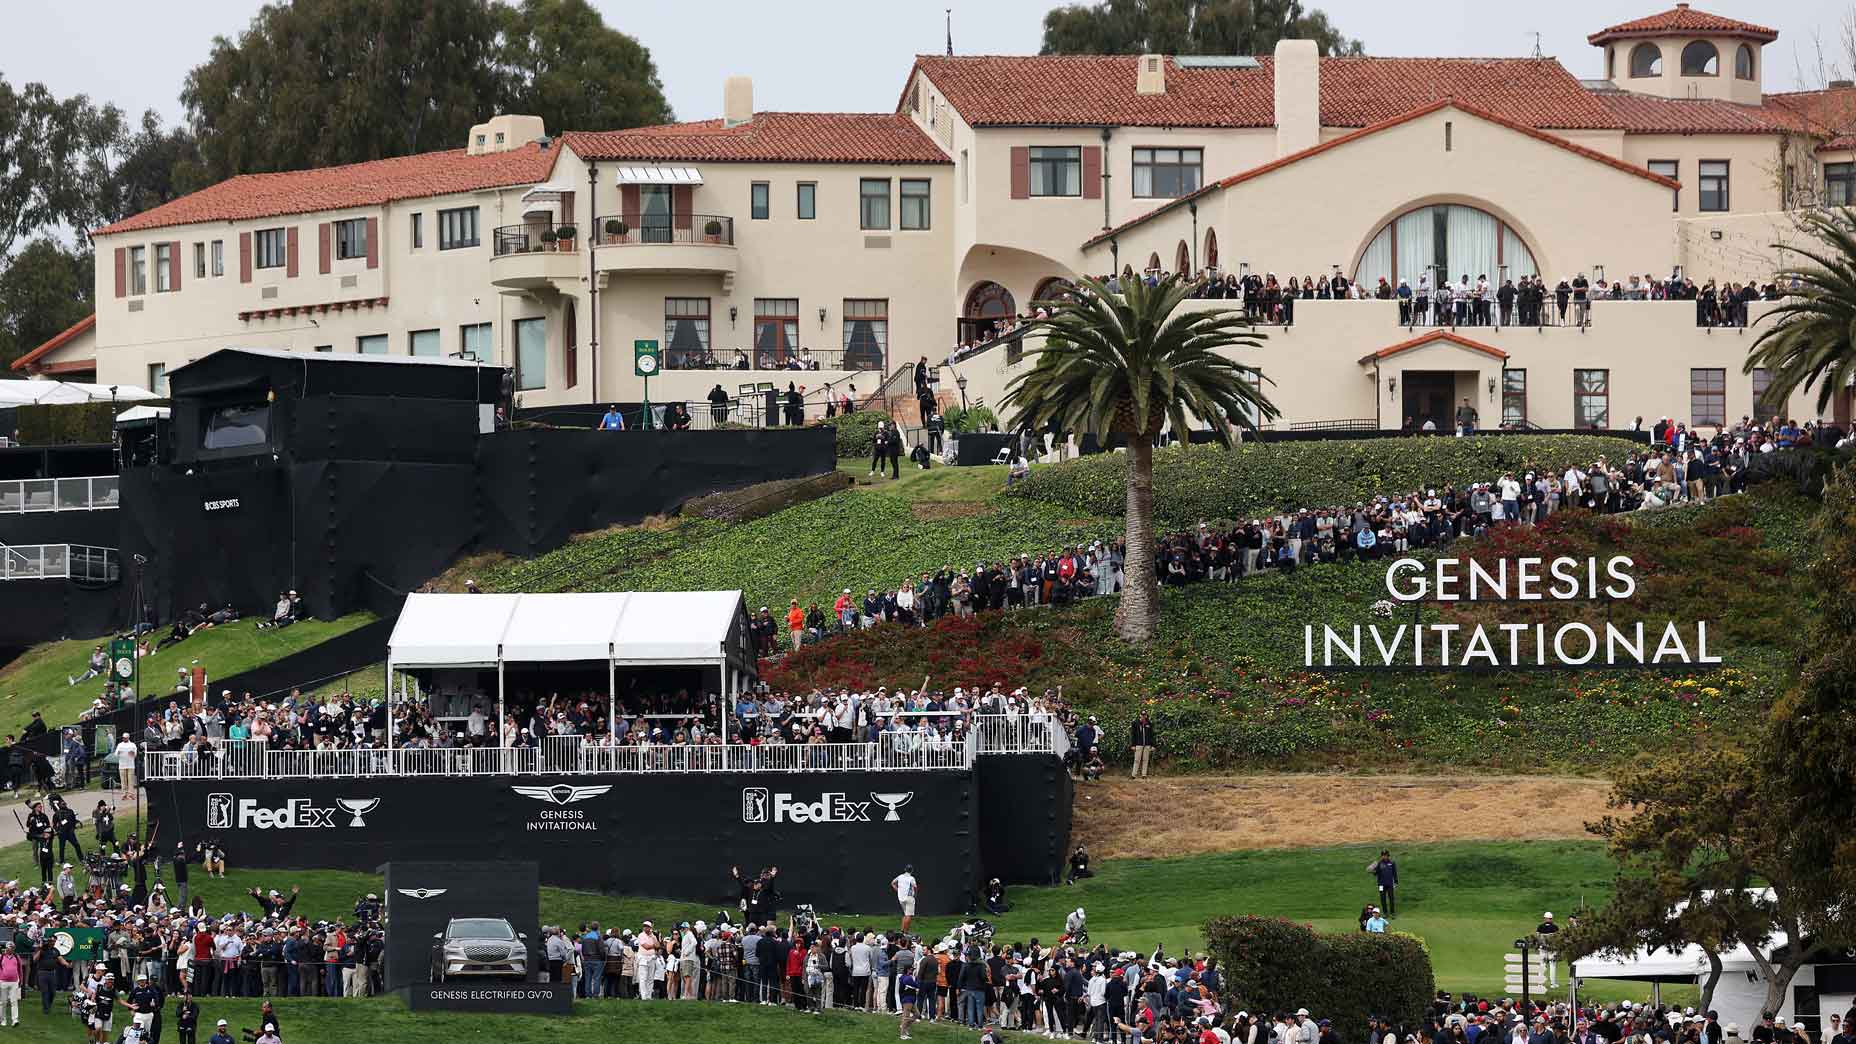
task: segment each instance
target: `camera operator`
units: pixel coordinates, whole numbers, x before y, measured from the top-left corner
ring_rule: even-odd
[[[77,836],[78,816],[58,794],[52,794],[49,799],[52,806],[52,825],[58,841],[58,858],[61,862],[67,859],[67,846],[76,849],[78,857],[81,861],[84,856],[83,848]]]
[[[357,901],[354,907],[354,915],[359,925],[365,926],[372,925],[379,920],[381,909],[380,901],[375,893],[369,893]]]

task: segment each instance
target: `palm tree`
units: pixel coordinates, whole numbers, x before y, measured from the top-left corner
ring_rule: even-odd
[[[1856,212],[1846,209],[1812,210],[1800,217],[1800,226],[1816,243],[1802,247],[1788,242],[1774,247],[1806,258],[1810,264],[1791,264],[1780,270],[1776,282],[1788,294],[1762,318],[1775,320],[1753,343],[1742,371],[1764,368],[1770,376],[1767,392],[1756,406],[1777,412],[1796,390],[1817,385],[1817,412],[1824,413],[1835,395],[1856,379]]]
[[[1125,435],[1128,445],[1125,579],[1116,619],[1117,632],[1129,642],[1145,642],[1154,636],[1160,611],[1154,562],[1153,445],[1167,423],[1183,438],[1191,416],[1211,422],[1220,443],[1230,447],[1235,427],[1255,428],[1261,419],[1278,417],[1279,411],[1261,391],[1262,371],[1236,362],[1220,349],[1260,347],[1262,338],[1241,312],[1225,309],[1178,311],[1191,286],[1174,275],[1149,288],[1137,279],[1118,294],[1099,281],[1083,279],[1055,301],[1040,303],[1050,314],[1027,325],[1046,336],[1042,346],[1031,349],[1036,365],[1011,380],[1002,402],[1016,430]]]

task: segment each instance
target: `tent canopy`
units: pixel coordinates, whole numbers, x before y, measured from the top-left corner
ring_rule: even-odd
[[[394,668],[492,665],[501,662],[562,662],[594,660],[633,665],[682,663],[712,665],[725,658],[750,672],[754,665],[744,637],[745,609],[742,593],[737,591],[538,594],[409,594],[390,638],[388,658]]]
[[[152,392],[130,385],[104,385],[33,379],[29,380],[0,380],[0,408],[32,404],[58,405],[91,402],[131,402],[162,398]]]

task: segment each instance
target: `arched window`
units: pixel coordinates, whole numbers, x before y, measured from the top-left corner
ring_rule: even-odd
[[[1016,314],[1014,297],[1002,286],[988,280],[975,285],[969,293],[966,300],[965,317],[975,319],[989,319],[1009,317]]]
[[[1035,308],[1058,299],[1074,292],[1074,286],[1068,279],[1053,276],[1045,278],[1036,286],[1031,307]]]
[[[1735,77],[1744,80],[1756,80],[1754,52],[1750,45],[1742,43],[1737,49],[1735,64]]]
[[[1683,76],[1717,76],[1719,69],[1719,58],[1718,51],[1714,45],[1706,41],[1693,41],[1685,46],[1681,54],[1681,72]]]
[[[1662,54],[1659,46],[1653,43],[1646,42],[1638,45],[1631,52],[1629,64],[1630,76],[1634,78],[1650,78],[1662,76]]]
[[[1158,254],[1155,252],[1150,254],[1145,271],[1146,272],[1159,272],[1163,270]]]
[[[1191,254],[1190,249],[1186,241],[1182,240],[1177,243],[1174,269],[1175,273],[1183,277],[1191,277]]]
[[[1215,229],[1207,227],[1204,251],[1204,265],[1210,269],[1217,269],[1219,264],[1218,259],[1218,247]]]
[[[1382,276],[1395,287],[1400,279],[1407,280],[1415,290],[1420,284],[1420,275],[1429,274],[1433,283],[1442,277],[1455,284],[1465,275],[1472,286],[1485,275],[1492,286],[1500,287],[1502,280],[1539,274],[1532,251],[1515,231],[1493,215],[1472,206],[1441,204],[1417,208],[1396,218],[1378,230],[1361,257],[1354,279],[1370,293]]]

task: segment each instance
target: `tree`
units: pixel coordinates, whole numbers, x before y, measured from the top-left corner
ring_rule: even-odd
[[[1834,471],[1823,492],[1823,505],[1812,526],[1818,552],[1812,564],[1812,588],[1818,592],[1816,620],[1806,648],[1811,652],[1790,687],[1774,702],[1767,743],[1768,764],[1777,767],[1789,804],[1782,817],[1784,846],[1814,894],[1844,897],[1827,905],[1834,922],[1825,926],[1826,933],[1845,946],[1856,941],[1856,906],[1846,898],[1856,894],[1856,837],[1849,828],[1856,819],[1856,464],[1845,464]]]
[[[512,111],[539,114],[550,129],[607,129],[666,123],[674,118],[650,54],[635,38],[606,26],[600,14],[583,0],[523,0],[519,6],[497,5],[499,54]]]
[[[13,361],[90,313],[93,308],[94,285],[91,254],[72,253],[50,238],[39,238],[20,251],[0,273],[0,367],[10,366]]]
[[[211,182],[242,173],[267,172],[355,162],[461,146],[470,126],[492,114],[500,97],[494,50],[495,21],[485,0],[296,0],[265,5],[236,41],[216,37],[209,59],[188,74],[181,94]]]
[[[1314,39],[1322,56],[1363,54],[1361,42],[1347,37],[1319,10],[1305,11],[1300,0],[1100,0],[1092,6],[1074,2],[1047,12],[1044,22],[1043,54],[1192,54],[1260,55],[1272,53],[1277,42],[1284,39]]]
[[[157,113],[150,109],[143,114],[139,130],[132,132],[124,125],[107,148],[101,149],[93,156],[89,176],[94,187],[92,195],[94,213],[87,223],[96,228],[148,210],[207,185],[198,144],[186,127],[164,128]]]
[[[1128,450],[1124,591],[1116,615],[1117,632],[1131,643],[1151,640],[1158,624],[1159,606],[1154,561],[1153,496],[1153,444],[1167,425],[1183,437],[1190,416],[1210,422],[1219,441],[1229,447],[1234,426],[1255,428],[1261,418],[1275,418],[1280,411],[1262,393],[1260,371],[1221,354],[1221,350],[1259,347],[1263,339],[1241,312],[1225,309],[1178,311],[1192,286],[1175,275],[1150,287],[1136,279],[1118,294],[1097,280],[1079,279],[1075,290],[1047,303],[1049,317],[1030,322],[1028,331],[1045,334],[1042,345],[1029,349],[1036,364],[1011,380],[1000,407],[1013,412],[1013,429],[1037,431],[1051,425],[1064,432],[1125,436]]]
[[[1844,208],[1807,211],[1797,219],[1807,238],[1803,241],[1774,245],[1785,257],[1796,254],[1805,261],[1786,263],[1775,279],[1788,293],[1758,321],[1772,323],[1756,337],[1742,370],[1747,373],[1763,368],[1771,378],[1761,405],[1768,411],[1777,413],[1797,390],[1817,387],[1817,412],[1826,412],[1833,397],[1856,380],[1856,344],[1851,337],[1856,328],[1856,212]]]
[[[550,129],[603,129],[669,120],[670,113],[648,53],[635,39],[606,27],[584,0],[526,0],[519,9],[485,0],[296,0],[265,5],[236,41],[217,37],[210,57],[188,75],[181,95],[209,183],[237,174],[349,163],[461,146],[471,126],[500,111],[539,114]]]
[[[80,225],[88,206],[88,183],[83,174],[83,158],[101,136],[112,134],[120,119],[114,108],[96,109],[82,94],[60,101],[43,84],[31,83],[17,90],[0,78],[0,261],[9,256],[18,243],[47,230]]]

